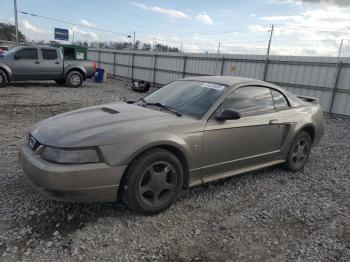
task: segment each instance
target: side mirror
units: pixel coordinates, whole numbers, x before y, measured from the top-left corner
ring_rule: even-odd
[[[241,118],[241,114],[238,111],[226,109],[219,113],[215,116],[215,119],[219,121],[232,120],[236,120]]]
[[[127,104],[134,104],[136,102],[134,101],[126,101]]]

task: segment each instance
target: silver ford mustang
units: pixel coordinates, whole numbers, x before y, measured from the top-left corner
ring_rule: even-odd
[[[28,143],[21,148],[20,160],[26,175],[30,182],[47,195],[59,200],[86,202],[115,201],[120,198],[130,209],[145,214],[153,214],[163,211],[173,203],[183,187],[190,187],[253,170],[283,163],[286,168],[294,172],[302,170],[308,159],[312,146],[319,143],[324,132],[324,122],[322,109],[316,99],[305,97],[297,97],[278,86],[258,80],[230,77],[209,76],[187,78],[175,81],[136,102],[107,104],[82,109],[58,115],[39,122],[30,129]]]

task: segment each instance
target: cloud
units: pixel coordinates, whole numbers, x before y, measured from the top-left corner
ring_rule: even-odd
[[[83,26],[92,27],[96,26],[96,24],[88,21],[84,19],[80,19],[79,22],[79,24]]]
[[[158,13],[162,13],[160,14],[166,15],[172,18],[178,18],[189,19],[190,17],[189,15],[181,11],[173,9],[163,8],[156,6],[148,6],[144,4],[135,2],[128,2],[131,4],[135,6],[145,10],[149,10]]]
[[[260,19],[267,21],[299,21],[303,19],[303,16],[297,15],[293,15],[295,16],[271,16],[263,17]]]
[[[268,27],[259,25],[250,25],[248,26],[248,30],[250,30],[252,32],[267,32],[272,28]]]
[[[75,26],[69,29],[71,30],[69,31],[74,32],[74,36],[76,40],[89,41],[96,41],[100,38],[99,37],[96,33],[92,32],[90,32],[82,30]]]
[[[299,0],[299,1],[307,3],[324,3],[333,5],[344,6],[350,6],[350,1],[348,0]]]
[[[276,23],[272,44],[273,48],[272,51],[274,54],[307,55],[328,55],[332,56],[336,55],[341,39],[350,39],[350,8],[341,7],[336,5],[325,5],[318,8],[302,10],[298,14],[291,16],[267,16],[260,19]],[[269,29],[257,24],[249,26],[249,30],[252,32],[265,32]]]
[[[7,23],[14,23],[14,19],[11,17],[4,17],[0,16],[0,22]]]
[[[203,12],[201,13],[196,16],[196,20],[204,24],[206,24],[210,25],[214,24],[213,20],[211,18],[207,13]]]
[[[350,6],[350,1],[348,0],[268,0],[268,3],[277,4],[287,4],[296,6],[300,6],[304,3],[319,4],[333,5],[342,6]]]
[[[24,31],[34,33],[45,33],[45,30],[41,28],[37,27],[33,25],[27,20],[22,20],[22,25],[24,29]]]
[[[267,3],[272,4],[280,4],[293,6],[300,7],[302,4],[302,0],[268,0]]]

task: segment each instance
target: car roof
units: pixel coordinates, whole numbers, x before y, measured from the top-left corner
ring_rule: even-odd
[[[189,77],[181,79],[179,80],[198,81],[213,83],[220,84],[228,86],[233,86],[239,84],[257,84],[270,85],[269,83],[259,80],[248,78],[229,76],[199,76],[195,77]]]
[[[181,81],[198,81],[219,84],[229,86],[231,90],[235,90],[237,88],[241,86],[248,85],[260,85],[278,90],[282,93],[288,98],[289,102],[292,107],[296,107],[302,105],[302,101],[300,100],[294,95],[281,87],[265,81],[255,79],[239,77],[229,76],[198,76],[196,77],[189,77],[181,79],[178,80]]]
[[[57,47],[45,45],[41,45],[37,44],[39,45],[28,45],[18,46],[18,48],[34,48],[49,49],[57,49]]]

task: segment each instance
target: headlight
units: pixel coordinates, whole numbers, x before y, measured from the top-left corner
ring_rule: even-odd
[[[68,164],[94,163],[101,162],[101,160],[96,149],[91,148],[85,149],[63,149],[50,147],[46,146],[42,154],[41,153],[42,158],[48,161],[57,163]]]

